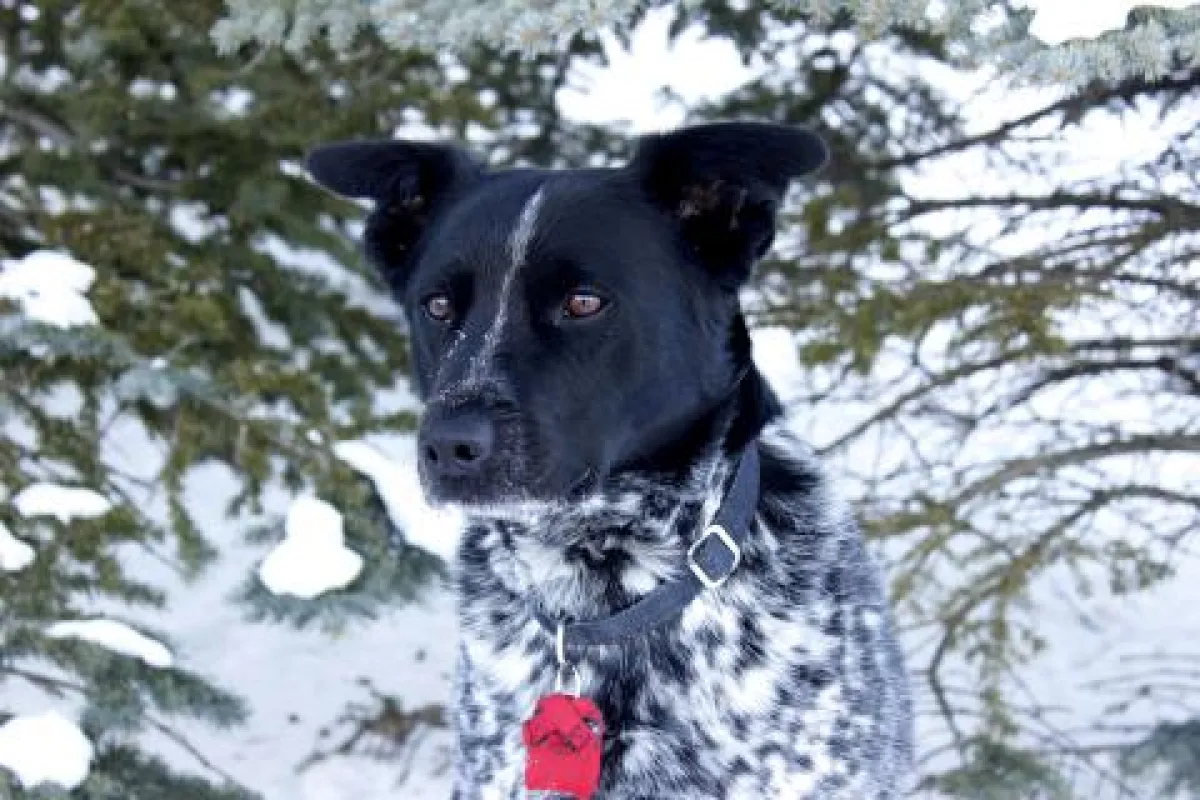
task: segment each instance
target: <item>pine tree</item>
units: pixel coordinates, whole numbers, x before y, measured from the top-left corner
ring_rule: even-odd
[[[1102,19],[1105,8],[1089,8],[1086,19],[1101,22],[1092,35],[1049,41],[1033,27],[1034,9],[1002,0],[959,0],[951,3],[928,0],[775,0],[768,7],[823,28],[836,21],[850,21],[861,38],[876,39],[902,28],[944,39],[951,45],[945,53],[961,64],[994,66],[1018,81],[1080,88],[1095,81],[1112,82],[1136,77],[1153,80],[1200,63],[1200,10],[1185,0],[1124,4],[1124,18]],[[590,35],[604,26],[628,26],[646,7],[671,5],[664,0],[648,4],[634,0],[572,0],[538,3],[519,2],[463,3],[435,0],[228,0],[229,13],[213,30],[214,39],[225,50],[250,42],[297,51],[324,35],[336,50],[348,50],[361,29],[374,30],[394,47],[462,51],[482,41],[509,50],[531,53],[556,52],[576,34]],[[676,5],[685,10],[704,5],[696,0],[684,0]]]
[[[154,665],[82,635],[52,636],[55,624],[101,617],[118,621],[166,602],[162,591],[129,573],[121,554],[135,547],[194,577],[218,558],[182,497],[189,470],[212,459],[231,467],[243,484],[228,513],[258,516],[264,489],[277,483],[340,509],[346,544],[363,566],[345,589],[307,598],[274,595],[250,575],[243,595],[251,617],[340,625],[410,596],[439,571],[438,560],[396,537],[369,482],[339,457],[336,444],[371,432],[411,430],[412,411],[379,409],[377,398],[406,380],[404,322],[352,242],[362,210],[315,187],[299,165],[314,142],[415,130],[446,137],[487,136],[497,156],[517,160],[590,150],[596,132],[561,130],[552,101],[566,64],[479,51],[466,60],[394,51],[368,35],[346,56],[319,44],[298,56],[279,51],[219,57],[206,36],[223,10],[218,0],[165,4],[136,0],[46,0],[0,6],[0,282],[0,376],[0,686],[75,704],[82,730],[97,749],[87,780],[70,796],[84,798],[227,798],[244,796],[233,780],[200,762],[205,780],[181,774],[135,744],[134,734],[148,728],[175,737],[170,717],[182,715],[233,726],[246,714],[242,701],[179,664]],[[34,311],[39,302],[14,276],[72,264],[71,274],[89,276],[66,287],[67,271],[35,289],[60,288],[95,316],[65,328]],[[51,486],[61,492],[81,492],[101,507],[85,519],[21,506],[22,493]],[[154,464],[129,464],[114,456],[114,440],[146,439],[158,456]],[[265,542],[279,540],[283,520],[270,520],[249,534]],[[0,768],[0,796],[30,790]],[[133,623],[125,631],[169,646],[169,638]],[[533,122],[537,137],[513,129]],[[15,717],[3,703],[0,724]]]

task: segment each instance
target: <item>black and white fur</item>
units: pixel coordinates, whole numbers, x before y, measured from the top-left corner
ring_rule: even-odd
[[[461,504],[470,518],[456,565],[461,627],[456,701],[459,750],[454,796],[458,800],[510,800],[524,797],[521,727],[538,698],[554,690],[555,644],[533,615],[537,606],[567,621],[608,617],[685,571],[685,551],[721,503],[735,457],[743,446],[759,447],[762,469],[758,514],[735,576],[693,602],[676,624],[626,644],[575,654],[585,694],[603,711],[607,730],[599,800],[670,798],[766,798],[884,800],[906,793],[912,757],[912,713],[908,684],[878,575],[851,516],[835,500],[808,448],[788,433],[778,402],[754,366],[736,293],[773,238],[775,213],[790,178],[813,171],[826,156],[818,139],[803,129],[730,122],[645,138],[630,166],[617,170],[488,172],[456,147],[422,143],[344,143],[319,149],[309,161],[314,177],[336,192],[377,201],[367,227],[367,251],[406,305],[412,329],[416,385],[428,404],[421,431],[422,477],[431,500]],[[584,319],[563,312],[563,299],[579,291],[603,297],[603,310]]]

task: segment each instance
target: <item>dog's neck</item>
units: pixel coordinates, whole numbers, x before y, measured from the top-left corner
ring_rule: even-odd
[[[496,538],[488,546],[493,559],[488,566],[510,590],[539,604],[546,613],[569,619],[587,619],[610,614],[627,606],[680,573],[688,545],[718,507],[729,468],[729,459],[717,455],[698,462],[684,480],[646,473],[627,473],[615,478],[577,504],[526,508],[524,518],[514,513],[473,518],[473,534]]]
[[[479,545],[492,556],[486,567],[511,591],[541,606],[546,613],[569,620],[582,620],[609,615],[633,603],[685,570],[685,552],[722,503],[737,455],[773,417],[760,414],[758,395],[766,386],[744,387],[731,401],[697,424],[687,447],[675,445],[629,469],[618,472],[578,502],[516,506],[473,514],[468,537],[480,537]],[[748,399],[756,404],[751,410],[744,407]]]

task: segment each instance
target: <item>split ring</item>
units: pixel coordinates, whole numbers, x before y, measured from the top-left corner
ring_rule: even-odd
[[[582,684],[581,676],[577,668],[573,665],[569,663],[562,663],[556,672],[555,685],[555,693],[562,693],[566,682],[565,677],[569,676],[573,678],[574,687],[574,691],[569,693],[573,696],[578,698],[581,694]]]

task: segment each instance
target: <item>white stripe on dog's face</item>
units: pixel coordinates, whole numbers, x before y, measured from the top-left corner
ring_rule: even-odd
[[[507,287],[507,281],[518,268],[524,264],[527,258],[528,248],[534,233],[544,195],[544,187],[539,187],[527,202],[518,219],[517,225],[510,236],[509,245],[509,251],[511,264],[510,271],[506,279],[505,289]]]
[[[513,286],[520,270],[526,265],[529,246],[533,238],[544,195],[544,187],[539,187],[525,204],[509,237],[508,248],[510,263],[502,283],[496,315],[485,334],[481,348],[472,360],[464,386],[480,383],[500,342],[504,327],[510,314],[510,306],[513,301]]]

